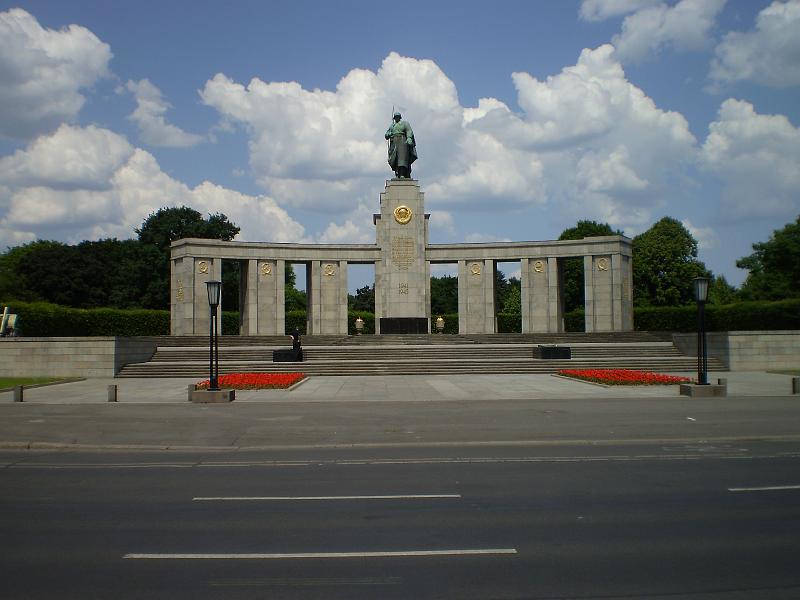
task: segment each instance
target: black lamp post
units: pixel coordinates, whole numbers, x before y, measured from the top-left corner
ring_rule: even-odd
[[[220,303],[222,281],[206,281],[210,311],[210,367],[209,390],[214,391],[219,391],[218,383],[219,369],[218,344],[217,308]]]
[[[693,279],[695,297],[698,304],[698,318],[697,347],[698,369],[698,384],[703,385],[708,385],[707,344],[705,322],[705,304],[708,298],[708,292],[710,280],[704,277],[698,277]]]

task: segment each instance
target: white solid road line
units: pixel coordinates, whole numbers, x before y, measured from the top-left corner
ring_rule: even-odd
[[[795,490],[800,490],[800,485],[786,485],[784,486],[775,486],[753,487],[732,488],[728,488],[728,491],[733,492],[739,492],[762,491],[772,491]]]
[[[514,548],[488,548],[484,549],[456,549],[434,550],[383,551],[363,552],[322,552],[300,553],[251,553],[239,554],[231,553],[227,554],[209,553],[161,554],[131,553],[124,555],[123,559],[165,560],[178,559],[200,560],[204,559],[221,560],[261,560],[294,559],[356,558],[407,557],[452,556],[483,555],[516,555],[518,551]]]
[[[339,496],[295,496],[245,497],[194,497],[192,501],[317,501],[340,500],[371,500],[402,499],[406,500],[413,499],[461,499],[461,494],[418,494],[416,495],[361,495]]]

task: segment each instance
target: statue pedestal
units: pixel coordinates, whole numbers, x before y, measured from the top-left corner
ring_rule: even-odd
[[[414,179],[394,179],[387,181],[385,190],[380,196],[380,214],[374,215],[377,245],[380,249],[380,261],[376,263],[375,278],[375,289],[376,333],[430,333],[430,272],[425,256],[427,240],[427,221],[430,215],[424,213],[424,195]]]

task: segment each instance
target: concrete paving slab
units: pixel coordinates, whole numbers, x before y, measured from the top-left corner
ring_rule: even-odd
[[[237,391],[236,402],[319,402],[354,401],[374,402],[387,401],[441,401],[582,398],[628,398],[679,397],[679,386],[600,386],[550,375],[536,374],[519,374],[503,375],[481,374],[477,375],[459,375],[313,376],[301,385],[289,390]],[[197,378],[165,378],[131,379],[94,378],[87,380],[24,390],[25,403],[66,404],[108,403],[108,385],[118,385],[118,403],[188,403],[188,385],[196,382]],[[709,374],[709,381],[715,382],[720,376],[728,380],[728,396],[789,396],[792,390],[792,376],[759,372],[721,372]],[[13,403],[13,392],[0,393],[0,403]],[[673,373],[693,377],[696,373]]]

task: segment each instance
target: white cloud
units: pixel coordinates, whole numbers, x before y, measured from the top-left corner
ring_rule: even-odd
[[[371,235],[363,230],[362,225],[356,225],[353,220],[348,219],[342,224],[330,223],[319,238],[320,243],[329,244],[357,243],[364,244],[374,243],[374,233]]]
[[[447,211],[438,210],[430,211],[429,228],[429,235],[431,239],[441,238],[448,239],[456,234],[456,228],[452,213]]]
[[[342,223],[331,222],[321,234],[316,237],[315,241],[321,243],[344,244],[375,244],[375,228],[373,224],[373,217],[374,211],[366,203],[360,203],[357,207],[344,216]]]
[[[682,114],[661,110],[640,89],[628,82],[610,44],[593,50],[585,49],[576,64],[540,81],[526,73],[513,73],[520,114],[495,98],[482,98],[476,107],[461,107],[455,86],[433,62],[389,54],[376,73],[358,68],[345,75],[334,91],[306,90],[297,83],[265,82],[254,78],[246,87],[220,74],[208,81],[200,94],[205,103],[218,109],[223,121],[241,124],[250,137],[250,169],[267,194],[293,206],[338,214],[357,204],[372,205],[380,189],[374,188],[377,177],[390,177],[383,136],[392,106],[400,107],[415,129],[420,157],[414,167],[414,175],[423,181],[429,210],[458,206],[460,211],[547,206],[562,213],[594,211],[589,217],[613,219],[620,226],[643,223],[665,198],[665,182],[692,161],[696,143]],[[361,229],[348,229],[346,220],[330,227],[323,235],[325,239],[363,239]]]
[[[666,48],[672,48],[676,50],[693,50],[703,48],[711,43],[711,31],[715,24],[716,17],[725,5],[726,0],[682,0],[673,7],[662,3],[644,8],[624,19],[621,33],[615,36],[612,41],[616,49],[617,58],[623,62],[640,62]]]
[[[687,218],[681,221],[684,226],[695,239],[698,243],[698,248],[701,250],[709,250],[717,246],[719,239],[713,228],[707,227],[700,227],[696,226]]]
[[[176,126],[166,122],[164,115],[171,106],[164,98],[160,90],[146,78],[138,82],[128,81],[126,86],[127,90],[134,94],[137,104],[137,108],[128,118],[136,123],[139,128],[141,140],[152,146],[171,147],[186,147],[195,145],[203,140],[202,136],[186,132]]]
[[[360,69],[351,70],[338,84],[335,92],[319,90],[307,91],[295,82],[265,82],[255,78],[245,87],[220,74],[208,81],[200,94],[204,102],[218,110],[223,118],[244,124],[250,134],[250,165],[259,182],[268,192],[297,206],[308,206],[315,202],[324,210],[337,211],[367,197],[365,186],[374,183],[376,177],[391,175],[386,160],[386,143],[382,135],[390,122],[392,105],[402,107],[415,129],[422,131],[426,166],[435,169],[437,162],[445,163],[445,157],[437,157],[433,149],[453,139],[460,130],[462,115],[454,85],[432,61],[406,58],[391,52],[376,73]],[[372,189],[367,196],[374,197],[376,190]]]
[[[497,139],[502,149],[512,149],[518,165],[525,159],[531,162],[524,167],[517,165],[516,174],[524,177],[528,186],[528,204],[543,203],[559,206],[559,212],[587,219],[587,209],[593,212],[588,218],[601,219],[620,227],[638,226],[652,218],[652,211],[662,205],[668,180],[691,162],[695,152],[695,140],[684,117],[678,113],[661,110],[638,88],[627,81],[623,69],[615,59],[612,45],[606,45],[594,50],[584,50],[575,66],[565,68],[559,74],[540,81],[525,73],[513,74],[519,94],[519,103],[525,112],[520,115],[496,109],[468,123],[466,130],[477,129]],[[487,146],[490,156],[500,152],[493,147]]]
[[[108,130],[91,126],[84,128],[63,125],[51,135],[38,138],[31,143],[26,150],[19,150],[12,155],[0,158],[0,180],[7,184],[13,184],[19,187],[44,186],[56,189],[108,189],[111,176],[133,153],[134,149],[125,138]]]
[[[658,4],[661,0],[583,0],[581,5],[579,14],[581,19],[588,21],[601,21],[610,18],[628,14],[653,5]]]
[[[86,100],[80,91],[91,86],[99,79],[109,75],[108,64],[112,57],[109,46],[101,41],[89,30],[77,25],[71,25],[58,31],[42,28],[36,19],[25,10],[14,8],[0,14],[0,137],[28,139],[40,133],[51,131],[63,122],[74,120]]]
[[[125,139],[110,131],[94,127],[82,128],[63,126],[54,134],[37,139],[25,149],[0,160],[0,179],[4,184],[0,190],[0,245],[12,245],[35,238],[51,238],[70,242],[107,237],[128,238],[149,214],[165,206],[187,205],[203,213],[223,212],[242,229],[239,238],[260,241],[290,242],[305,241],[304,229],[269,197],[245,195],[205,181],[192,189],[164,173],[152,155],[141,149],[133,149]]]
[[[791,0],[787,2],[775,2],[761,11],[757,17],[755,29],[748,32],[729,32],[716,49],[716,56],[712,63],[710,75],[713,81],[719,84],[740,81],[749,81],[772,87],[788,87],[800,84],[800,0]]]
[[[730,219],[777,217],[790,218],[800,212],[800,131],[784,115],[764,115],[756,113],[751,103],[728,98],[721,106],[716,120],[709,125],[709,133],[701,151],[701,166],[706,170],[717,175],[723,183],[723,208],[719,217]]]

